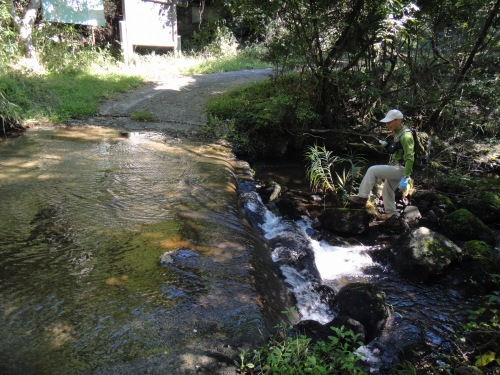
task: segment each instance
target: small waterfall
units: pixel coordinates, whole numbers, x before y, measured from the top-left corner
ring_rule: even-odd
[[[276,215],[265,206],[252,183],[245,182],[240,184],[240,201],[251,224],[256,229],[263,235],[272,253],[272,260],[278,264],[286,283],[296,299],[296,306],[302,320],[313,320],[323,324],[330,322],[336,315],[330,300],[325,299],[324,290],[320,287],[325,280],[337,280],[346,275],[353,276],[360,276],[364,267],[374,265],[364,246],[352,246],[342,247],[329,245],[325,242],[312,239],[308,234],[313,232],[311,219],[306,218],[296,222],[284,219]]]
[[[470,302],[456,291],[444,288],[440,284],[430,285],[416,284],[402,278],[389,267],[379,263],[372,258],[379,250],[375,247],[353,244],[351,240],[336,239],[341,245],[335,246],[323,240],[319,240],[311,219],[306,217],[294,222],[283,218],[270,211],[263,203],[254,185],[247,182],[240,185],[240,203],[253,227],[259,231],[264,238],[271,252],[272,260],[278,265],[288,287],[296,300],[296,307],[302,320],[313,320],[323,324],[328,323],[336,317],[333,294],[325,297],[325,286],[336,293],[345,285],[351,282],[363,281],[375,284],[386,294],[386,302],[391,306],[393,311],[382,334],[371,342],[359,348],[357,352],[372,373],[380,373],[390,368],[398,360],[401,348],[411,347],[417,343],[424,343],[432,348],[446,351],[450,335],[459,330],[461,317],[466,309],[470,307]]]

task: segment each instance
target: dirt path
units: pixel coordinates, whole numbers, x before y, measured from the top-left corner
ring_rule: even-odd
[[[180,133],[188,135],[197,133],[207,120],[204,108],[206,101],[211,97],[247,83],[253,82],[270,76],[272,70],[266,69],[249,70],[182,77],[170,77],[129,93],[105,103],[101,107],[96,117],[68,121],[68,125],[90,125],[105,126],[127,131],[134,131],[147,130]],[[157,120],[153,122],[135,121],[130,119],[130,115],[137,111],[144,111],[152,115]]]

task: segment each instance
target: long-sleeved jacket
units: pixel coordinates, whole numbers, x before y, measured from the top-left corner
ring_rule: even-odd
[[[412,131],[405,126],[394,133],[394,141],[400,141],[401,147],[395,153],[391,154],[389,162],[390,165],[404,165],[404,170],[403,175],[407,177],[411,175],[413,169],[414,161],[414,141]]]

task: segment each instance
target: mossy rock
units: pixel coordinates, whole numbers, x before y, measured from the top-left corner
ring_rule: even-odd
[[[452,201],[449,197],[443,194],[438,193],[435,198],[434,203],[442,208],[447,212],[452,212],[456,210],[456,207]]]
[[[463,201],[461,205],[469,210],[476,216],[480,218],[484,223],[489,224],[494,224],[500,222],[500,197],[499,193],[494,191],[488,192],[483,192],[474,197],[468,199]]]
[[[477,217],[468,210],[466,209],[460,209],[444,217],[440,225],[440,229],[442,234],[454,241],[482,240],[488,244],[493,245],[495,241],[494,235],[491,229],[487,226]]]
[[[482,198],[483,200],[493,208],[499,210],[500,210],[500,196],[498,192],[485,192]]]
[[[404,275],[409,279],[417,281],[425,281],[437,276],[442,275],[447,268],[461,256],[462,250],[450,240],[442,235],[429,229],[424,227],[420,227],[412,232],[404,235],[400,240],[399,244],[394,248],[395,258],[393,266],[400,273]]]
[[[479,240],[472,240],[465,243],[463,247],[463,252],[464,258],[480,260],[479,259],[491,258],[493,254],[493,248],[489,245],[483,241]]]
[[[455,211],[457,209],[455,205],[451,199],[447,196],[443,194],[428,190],[426,191],[418,191],[412,196],[412,200],[414,204],[418,207],[421,212],[428,212],[430,209],[437,213],[439,212],[443,212],[443,214],[448,214]]]

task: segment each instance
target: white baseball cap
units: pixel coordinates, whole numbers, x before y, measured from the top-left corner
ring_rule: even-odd
[[[402,119],[404,118],[403,114],[399,110],[395,109],[388,111],[386,115],[380,122],[386,123],[396,119]]]

